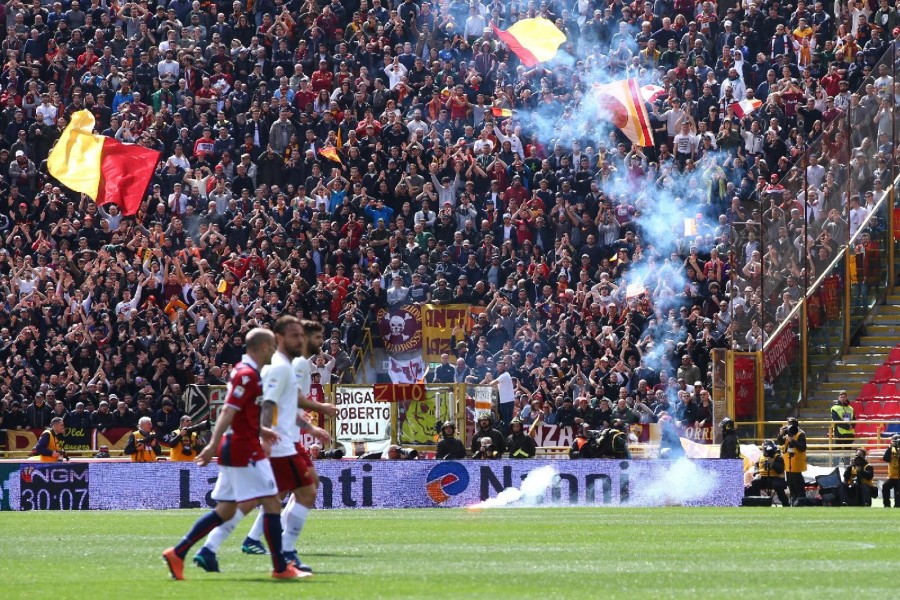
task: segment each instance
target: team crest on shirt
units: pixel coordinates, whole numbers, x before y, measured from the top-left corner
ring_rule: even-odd
[[[243,386],[236,386],[232,391],[233,396],[240,399],[244,394],[245,390]]]
[[[243,375],[241,383],[244,384],[245,384],[249,382],[249,376],[247,375]]]

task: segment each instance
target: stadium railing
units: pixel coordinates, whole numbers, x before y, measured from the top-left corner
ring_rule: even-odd
[[[759,293],[761,318],[767,337],[762,350],[759,398],[761,405],[756,417],[771,420],[782,418],[807,402],[810,389],[827,375],[829,365],[844,353],[874,307],[895,284],[897,239],[894,193],[900,180],[896,162],[889,157],[890,183],[876,200],[863,224],[850,236],[849,225],[838,229],[847,237],[834,240],[838,248],[827,267],[820,274],[803,267],[798,283],[803,297],[787,314],[778,312],[785,278],[764,275],[754,288]],[[843,183],[838,185],[842,209],[841,219],[849,224],[849,197],[858,194],[865,204],[865,192],[873,189],[873,183],[863,188],[859,177],[867,171],[871,176],[872,167],[860,165],[859,160],[871,160],[878,147],[877,130],[864,156],[854,156],[854,147],[859,145],[858,128],[851,123],[849,110],[831,124],[824,134],[809,141],[809,148],[790,166],[800,178],[798,196],[809,198],[810,186],[807,168],[810,156],[817,156],[824,167],[839,170]],[[767,243],[777,240],[779,227],[790,218],[778,219],[766,212],[772,198],[764,194],[760,199],[759,245],[764,255]],[[805,230],[800,251],[805,258],[810,240],[818,237],[824,218],[812,221],[805,210],[802,216]],[[898,42],[895,38],[873,69],[875,74],[883,64],[897,81]],[[900,138],[895,115],[887,134],[893,148],[897,148]],[[733,350],[747,350],[744,338],[747,331],[736,331],[732,345]],[[869,77],[855,93],[865,98]],[[809,266],[804,257],[799,267]],[[737,248],[739,240],[733,240],[733,251]]]

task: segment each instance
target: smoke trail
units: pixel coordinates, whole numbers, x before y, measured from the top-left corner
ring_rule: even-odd
[[[683,458],[674,462],[663,478],[653,482],[641,495],[641,500],[632,503],[632,506],[665,506],[688,505],[705,500],[716,488],[716,480],[715,476],[701,469],[691,460]]]
[[[551,464],[532,470],[521,483],[521,488],[511,487],[505,489],[496,496],[483,501],[469,507],[470,510],[519,506],[534,506],[541,503],[547,490],[551,487],[558,476],[558,471]]]

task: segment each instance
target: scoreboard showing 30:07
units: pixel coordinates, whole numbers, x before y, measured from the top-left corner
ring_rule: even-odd
[[[89,465],[85,463],[54,463],[23,466],[20,472],[19,510],[89,510]]]

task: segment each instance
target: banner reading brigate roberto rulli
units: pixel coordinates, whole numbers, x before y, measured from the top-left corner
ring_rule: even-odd
[[[336,412],[336,440],[341,441],[381,441],[390,439],[391,404],[376,401],[373,386],[353,387],[339,386],[336,390],[335,398]]]

